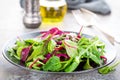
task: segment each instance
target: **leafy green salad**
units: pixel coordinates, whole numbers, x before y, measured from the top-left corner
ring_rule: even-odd
[[[10,55],[18,60],[20,65],[33,69],[41,71],[60,72],[69,72],[86,70],[90,69],[95,68],[102,65],[106,63],[107,59],[104,55],[105,51],[105,45],[97,36],[88,38],[83,35],[79,32],[78,34],[76,33],[66,32],[62,31],[55,27],[46,32],[41,32],[39,36],[34,38],[22,40],[23,39],[18,39],[13,47],[8,50],[8,52]]]

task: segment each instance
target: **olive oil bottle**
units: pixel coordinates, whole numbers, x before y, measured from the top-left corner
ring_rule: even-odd
[[[40,0],[40,12],[41,18],[43,23],[48,23],[52,24],[62,22],[62,20],[63,20],[65,15],[67,11],[67,5],[65,0]]]

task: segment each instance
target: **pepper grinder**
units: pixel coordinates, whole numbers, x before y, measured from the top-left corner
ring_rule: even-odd
[[[23,18],[23,22],[25,26],[25,27],[30,28],[38,28],[39,27],[41,23],[41,19],[39,13],[39,0],[25,0],[25,9],[24,7],[25,11],[25,14]]]

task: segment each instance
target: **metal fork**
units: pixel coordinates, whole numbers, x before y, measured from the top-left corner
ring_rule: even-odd
[[[97,15],[90,11],[83,8],[79,9],[81,10],[72,10],[72,13],[76,20],[80,26],[85,26],[89,28],[91,28],[97,31],[100,35],[105,37],[107,41],[111,43],[113,45],[114,45],[114,41],[115,42],[120,44],[120,40],[119,42],[116,38],[115,40],[115,37],[112,36],[102,30],[96,25],[97,23],[96,24],[96,19],[98,19]],[[85,14],[89,15],[90,19],[91,17],[91,21],[89,24],[84,18],[83,16],[82,18],[83,14]],[[81,23],[82,23],[82,24],[81,25]]]
[[[79,25],[89,26],[96,25],[96,21],[94,20],[98,18],[97,17],[94,13],[92,13],[85,9],[81,8],[80,10],[72,10],[72,13],[75,18],[77,21]],[[88,15],[85,17],[90,19],[88,19],[89,21],[89,22],[84,19],[85,16],[83,15]],[[91,18],[91,16],[92,16],[92,17]],[[82,23],[82,24],[81,25],[81,23]],[[94,19],[94,18],[95,18],[95,19]]]

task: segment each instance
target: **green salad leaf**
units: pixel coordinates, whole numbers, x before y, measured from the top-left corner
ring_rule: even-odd
[[[74,42],[69,40],[65,40],[64,42],[65,44],[64,45],[68,55],[71,57],[76,57],[74,56],[78,55],[78,53],[77,46],[78,48],[77,43]]]
[[[50,58],[47,63],[43,66],[43,70],[46,71],[59,71],[62,66],[60,62],[60,59],[56,56],[54,56]]]
[[[48,52],[50,53],[55,50],[53,49],[56,47],[56,43],[52,38],[48,43]]]
[[[39,55],[40,55],[41,51],[42,51],[43,45],[38,45],[40,46],[33,46],[33,51],[29,57],[28,56],[27,61],[29,61],[33,59],[35,57]]]
[[[68,72],[73,72],[78,66],[80,62],[79,57],[80,56],[76,56],[71,62],[71,64],[69,64],[69,66],[65,68],[65,70],[63,71]]]
[[[90,65],[89,60],[89,58],[87,58],[87,60],[83,68],[83,69],[87,70],[88,69],[94,68]]]
[[[107,74],[115,70],[115,67],[120,64],[120,61],[119,61],[114,64],[110,66],[106,66],[102,68],[98,69],[98,72],[101,74]]]

